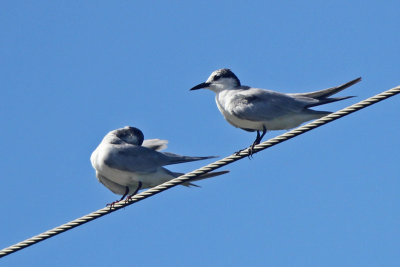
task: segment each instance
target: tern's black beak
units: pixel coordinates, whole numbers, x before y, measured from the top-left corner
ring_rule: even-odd
[[[210,83],[204,82],[202,83],[201,83],[197,85],[190,89],[191,90],[196,90],[209,87]]]

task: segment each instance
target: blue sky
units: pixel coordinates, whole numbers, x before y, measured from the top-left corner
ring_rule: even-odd
[[[213,155],[226,156],[250,144],[256,136],[232,127],[225,121],[215,105],[214,94],[208,91],[189,92],[189,88],[205,80],[214,69],[230,67],[244,84],[286,92],[306,92],[338,85],[362,75],[363,81],[340,94],[358,97],[325,106],[319,110],[337,110],[400,84],[399,1],[195,1],[145,1],[3,1],[0,5],[0,73],[1,89],[0,122],[2,126],[0,144],[2,148],[0,190],[2,213],[0,247],[6,247],[100,208],[118,197],[97,182],[89,160],[90,154],[108,131],[128,125],[140,128],[146,137],[170,140],[167,151],[188,155]],[[245,159],[228,166],[229,174],[198,183],[202,188],[178,187],[1,259],[2,266],[130,266],[389,266],[398,266],[400,262],[399,198],[400,176],[399,156],[400,100],[397,96],[315,130],[258,154],[251,160]],[[187,172],[210,162],[206,161],[169,167],[174,171]],[[278,131],[266,134],[268,139],[284,132]]]

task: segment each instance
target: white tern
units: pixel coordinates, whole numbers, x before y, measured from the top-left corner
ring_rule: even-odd
[[[171,153],[157,151],[166,148],[167,140],[154,139],[144,140],[143,132],[134,127],[126,126],[126,127],[114,130],[107,134],[92,154],[90,159],[93,167],[96,171],[96,176],[101,183],[116,194],[123,195],[119,202],[128,195],[131,197],[141,189],[153,187],[180,176],[184,173],[172,172],[162,166],[213,158],[215,156],[197,157],[183,156]],[[208,178],[227,173],[229,171],[221,171],[219,172],[213,172],[202,175],[192,181]],[[183,185],[188,186],[197,186],[189,182],[183,183]]]
[[[251,155],[255,145],[259,144],[268,130],[287,130],[298,126],[304,122],[320,118],[331,113],[327,111],[317,111],[309,108],[349,98],[353,96],[335,97],[329,97],[361,81],[361,77],[339,86],[318,91],[303,93],[282,93],[270,90],[248,87],[250,86],[243,86],[235,74],[229,69],[224,68],[214,71],[205,82],[198,84],[189,90],[208,89],[216,93],[215,99],[218,108],[226,120],[232,125],[238,128],[251,132],[257,131],[257,136],[250,149],[250,155]]]

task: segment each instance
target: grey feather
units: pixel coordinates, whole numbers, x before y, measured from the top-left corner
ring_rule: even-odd
[[[176,154],[165,152],[158,152],[148,148],[140,146],[128,145],[121,145],[119,146],[115,146],[112,153],[111,153],[106,156],[104,161],[106,165],[112,168],[125,171],[136,172],[149,172],[156,171],[157,168],[167,165],[182,163],[206,159],[212,158],[215,156],[203,157],[197,157],[183,156]]]
[[[154,172],[159,167],[167,165],[182,163],[213,158],[215,156],[199,157],[181,156],[181,155],[165,152],[158,152],[152,149],[142,146],[138,146],[130,144],[113,144],[112,152],[105,155],[104,159],[104,163],[108,166],[112,168],[124,171],[135,172]],[[155,146],[151,146],[154,148]]]
[[[213,158],[215,158],[218,156],[212,156],[198,157],[184,156],[168,152],[159,152],[162,154],[168,157],[168,159],[169,163],[164,165],[168,165],[182,163],[188,162],[201,160]]]
[[[242,119],[253,121],[267,120],[286,115],[289,113],[297,113],[304,109],[305,106],[319,101],[310,98],[302,97],[296,98],[290,97],[285,94],[268,90],[253,88],[244,91],[237,94],[233,100],[233,114]]]
[[[305,108],[309,108],[312,107],[326,104],[330,103],[347,99],[354,97],[355,96],[348,96],[344,97],[328,98],[319,99],[319,102],[310,104],[305,106]]]
[[[143,141],[142,146],[146,147],[153,150],[159,151],[163,150],[167,148],[168,140],[152,139],[148,139]]]
[[[357,83],[361,81],[362,77],[360,77],[341,85],[321,90],[312,92],[302,93],[293,93],[287,95],[298,97],[297,96],[312,98],[317,99],[323,99],[335,94]]]

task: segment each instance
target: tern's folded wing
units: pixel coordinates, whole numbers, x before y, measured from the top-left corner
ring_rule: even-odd
[[[267,90],[252,88],[237,93],[232,99],[230,107],[230,111],[239,118],[252,121],[257,121],[270,120],[295,113],[301,112],[306,106],[318,101],[307,97],[295,98],[285,94]]]
[[[159,152],[145,147],[140,146],[126,145],[114,147],[107,155],[104,160],[104,163],[111,168],[124,171],[144,173],[148,173],[156,171],[157,168],[168,164],[168,157]]]
[[[114,147],[107,156],[104,161],[106,165],[112,168],[120,170],[132,172],[143,173],[148,173],[156,171],[160,167],[167,165],[207,159],[213,157],[197,157],[183,156],[167,152],[161,153],[145,147],[128,145]]]

